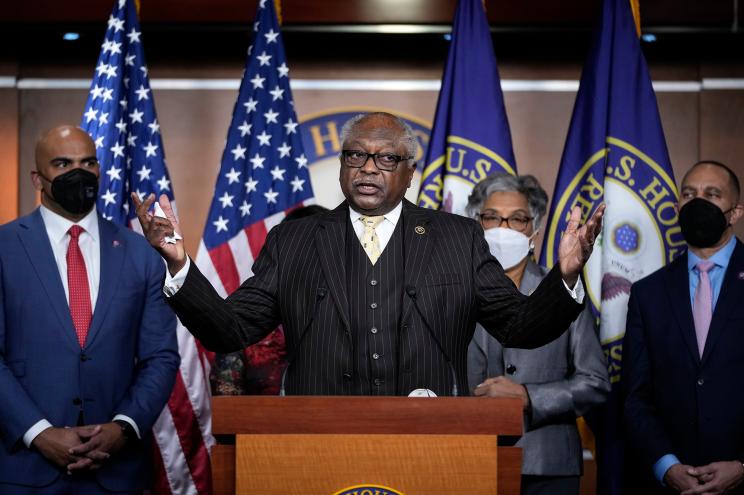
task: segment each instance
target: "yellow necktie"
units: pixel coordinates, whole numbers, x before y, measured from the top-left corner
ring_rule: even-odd
[[[381,254],[379,238],[376,232],[376,227],[384,220],[384,216],[360,216],[359,219],[364,225],[364,230],[360,240],[365,251],[373,266],[379,258]]]

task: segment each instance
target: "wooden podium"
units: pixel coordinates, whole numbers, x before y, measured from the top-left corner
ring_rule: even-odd
[[[302,397],[225,396],[213,398],[213,432],[219,441],[211,453],[215,495],[240,494],[297,494],[332,495],[348,487],[366,485],[390,487],[406,495],[519,494],[521,458],[521,448],[497,446],[497,436],[519,437],[522,433],[522,401],[515,399],[372,397]],[[359,494],[375,495],[375,491],[358,490]]]

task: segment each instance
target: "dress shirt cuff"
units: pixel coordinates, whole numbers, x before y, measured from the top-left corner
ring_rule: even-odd
[[[653,473],[656,478],[662,485],[666,486],[664,482],[664,477],[666,473],[672,466],[676,464],[680,464],[679,459],[673,454],[666,454],[659,459],[653,466]]]
[[[187,275],[191,264],[190,258],[187,256],[185,266],[178,272],[172,276],[166,266],[166,275],[163,290],[166,297],[170,297],[176,294],[180,289],[185,281]]]
[[[42,419],[36,423],[25,433],[23,437],[23,441],[27,448],[30,448],[34,439],[41,433],[45,430],[54,426],[46,419]]]
[[[569,287],[565,280],[562,280],[564,286],[571,296],[577,303],[582,304],[585,296],[585,293],[581,279],[580,277],[573,288]]]
[[[137,425],[134,421],[134,420],[127,416],[122,414],[116,414],[112,420],[112,422],[118,420],[126,421],[128,423],[132,426],[137,436],[137,438],[141,440],[141,437],[140,432]]]

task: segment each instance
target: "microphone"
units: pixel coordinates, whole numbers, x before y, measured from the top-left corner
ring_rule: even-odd
[[[297,352],[309,328],[312,324],[319,310],[320,303],[326,296],[328,292],[328,289],[324,287],[317,287],[315,309],[302,334],[300,340],[294,348],[293,352],[290,354],[288,351],[287,364],[284,370],[281,378],[279,396],[286,396],[285,385],[286,376],[289,368],[295,359]]]
[[[425,321],[423,314],[417,303],[416,293],[417,294],[416,286],[408,285],[405,288],[406,293],[411,299],[416,310],[419,314],[424,324],[446,361],[452,375],[453,385],[451,390],[452,396],[458,396],[457,376],[453,365],[448,355],[445,351],[440,341],[433,331]]]

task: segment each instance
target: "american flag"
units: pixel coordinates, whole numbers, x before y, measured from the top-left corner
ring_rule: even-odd
[[[290,88],[287,66],[278,22],[273,1],[261,0],[253,26],[254,35],[253,44],[249,47],[247,61],[227,137],[213,199],[196,259],[196,264],[223,297],[237,289],[242,281],[252,274],[251,268],[263,245],[268,230],[281,221],[289,210],[314,202],[313,193]]]
[[[134,0],[118,0],[111,14],[81,124],[94,140],[101,168],[100,193],[96,208],[108,219],[141,232],[130,197],[132,190],[142,198],[152,193],[165,194],[174,202],[173,192],[165,161],[163,146],[145,61],[140,28]],[[172,395],[153,428],[156,444],[154,493],[192,494],[207,495],[212,493],[209,451],[215,442],[211,434],[211,421],[209,383],[209,364],[201,348],[184,327],[178,323],[178,340],[181,363]]]

